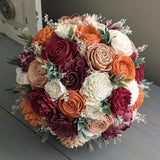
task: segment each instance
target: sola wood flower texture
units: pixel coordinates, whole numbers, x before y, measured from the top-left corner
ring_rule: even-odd
[[[133,42],[129,39],[127,35],[132,33],[128,26],[124,26],[124,19],[116,23],[108,20],[104,20],[96,15],[85,14],[81,16],[74,13],[71,17],[67,16],[61,17],[58,21],[54,23],[45,16],[46,27],[37,32],[33,38],[26,29],[18,36],[26,42],[24,53],[20,53],[18,57],[7,57],[8,63],[16,65],[17,81],[15,88],[7,90],[10,93],[19,93],[21,101],[20,107],[25,118],[42,136],[42,142],[46,141],[50,135],[56,136],[64,146],[71,148],[86,145],[88,149],[93,149],[89,140],[95,139],[99,144],[103,142],[107,141],[111,138],[116,139],[122,132],[128,128],[136,118],[137,113],[138,113],[138,120],[144,121],[144,117],[139,113],[137,111],[143,102],[144,94],[146,94],[145,89],[149,89],[150,82],[144,81],[144,69],[145,59],[138,53],[144,49],[137,50]]]

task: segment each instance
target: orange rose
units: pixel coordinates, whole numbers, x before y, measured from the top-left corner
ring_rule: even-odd
[[[121,74],[122,72],[123,74],[123,76],[127,77],[125,78],[135,79],[135,68],[134,63],[130,57],[131,56],[127,56],[123,54],[120,54],[116,55],[116,56],[112,62],[112,68],[111,73],[115,74],[117,76]]]
[[[27,121],[33,126],[41,125],[44,126],[46,121],[40,116],[36,113],[35,112],[32,108],[30,102],[30,100],[26,99],[22,99],[22,103],[23,102],[20,107],[22,108],[22,114],[23,114],[26,121]]]
[[[110,71],[112,67],[111,64],[111,63],[114,58],[116,53],[114,49],[102,43],[95,43],[90,46],[88,51],[87,52],[87,60],[88,64],[91,69],[91,70],[96,71]]]
[[[144,99],[144,95],[143,91],[139,86],[139,95],[137,100],[133,106],[133,108],[134,110],[139,108],[142,104]]]
[[[37,32],[33,38],[32,43],[33,43],[37,42],[39,46],[43,46],[43,45],[47,40],[55,35],[54,30],[54,28],[52,27],[46,27],[42,29],[38,32]]]
[[[87,122],[88,126],[88,130],[91,132],[98,133],[102,133],[107,130],[108,127],[112,124],[112,120],[111,116],[110,116],[106,114],[106,115],[103,116],[98,119],[88,119]]]
[[[75,35],[77,39],[86,43],[96,43],[100,42],[101,38],[102,38],[99,32],[96,28],[91,25],[81,25],[83,26],[78,26],[75,31]]]
[[[75,118],[75,117],[79,117],[82,111],[86,108],[85,103],[85,99],[81,93],[79,92],[81,91],[75,91],[71,90],[69,91],[65,94],[62,95],[58,100],[58,105],[61,112],[67,116]]]
[[[43,66],[41,65],[45,65],[46,63],[47,62],[42,59],[37,57],[36,56],[35,60],[33,60],[30,64],[28,71],[28,80],[31,86],[40,87],[38,88],[43,88],[45,84],[46,84],[48,80],[45,76],[47,74],[47,70],[41,67]]]

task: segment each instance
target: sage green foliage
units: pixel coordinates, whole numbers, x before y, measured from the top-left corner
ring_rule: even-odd
[[[102,108],[102,115],[106,114],[111,115],[112,115],[110,108],[110,104],[106,101],[109,99],[106,98],[105,100],[101,101],[100,107]]]
[[[47,65],[42,65],[42,68],[46,69],[47,71],[48,69],[48,74],[45,75],[45,77],[47,77],[51,82],[52,84],[56,79],[60,79],[61,78],[61,74],[59,70],[60,69],[56,67],[54,63],[53,65],[52,61],[51,63],[49,59],[47,59]]]
[[[31,34],[30,36],[28,29],[26,28],[22,29],[24,30],[17,36],[20,38],[24,41],[26,46],[28,47],[31,46],[33,38]]]
[[[125,83],[130,82],[132,79],[129,78],[126,78],[125,76],[123,76],[123,73],[120,74],[120,75],[116,76],[117,75],[111,74],[110,79],[114,83],[117,85],[122,87],[126,87],[126,84]],[[124,83],[124,82],[126,82]]]
[[[50,134],[50,131],[48,131],[44,133],[42,137],[41,142],[42,143],[46,142],[49,138]]]
[[[144,95],[146,98],[150,98],[149,94],[148,94],[150,90],[151,92],[150,86],[154,83],[152,82],[154,81],[150,82],[145,79],[141,81],[141,84],[146,87],[143,89]]]
[[[89,152],[94,152],[94,149],[90,141],[89,141],[87,142],[86,143],[86,147]]]
[[[29,95],[32,91],[32,89],[30,85],[28,84],[26,84],[22,85],[19,84],[15,85],[16,86],[12,89],[6,89],[7,93],[10,94],[21,94],[22,97],[26,99],[29,99]]]
[[[101,43],[104,43],[110,46],[111,46],[111,42],[114,37],[112,39],[110,38],[110,34],[106,26],[105,31],[105,33],[103,30],[99,29],[98,30],[101,35],[102,39],[101,38]]]
[[[6,56],[5,59],[6,57],[6,62],[9,64],[19,66],[17,67],[21,67],[21,65],[18,61],[18,57],[14,56]]]
[[[77,128],[79,132],[82,132],[82,134],[86,139],[87,132],[86,132],[88,129],[87,122],[85,117],[80,117],[76,119],[74,123],[77,124]]]
[[[145,62],[145,57],[141,57],[139,58],[133,59],[133,61],[135,65],[135,69],[137,69],[141,67],[139,65]]]

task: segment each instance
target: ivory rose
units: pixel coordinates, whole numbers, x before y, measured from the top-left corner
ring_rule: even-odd
[[[42,69],[42,65],[45,65],[46,63],[47,62],[42,59],[37,57],[36,56],[35,60],[32,61],[29,67],[28,72],[28,79],[31,86],[40,87],[38,88],[43,88],[45,84],[46,84],[48,80],[45,76],[47,74],[47,70],[43,68]]]
[[[28,73],[27,72],[23,72],[22,69],[23,68],[17,67],[16,70],[16,75],[17,73],[16,78],[16,82],[21,85],[25,84],[29,84],[28,77]]]
[[[109,96],[110,96],[111,92],[112,92],[112,88],[111,81],[109,79],[109,75],[106,73],[102,73],[94,72],[96,73],[92,73],[90,76],[86,77],[85,81],[83,83],[81,90],[80,90],[82,94],[83,94],[86,99],[87,102],[99,102],[103,100]]]
[[[101,38],[102,38],[99,32],[94,26],[90,25],[81,25],[83,26],[78,26],[75,31],[75,34],[76,40],[81,41],[87,43],[92,43],[90,44],[95,43],[96,43],[100,42]]]
[[[126,55],[130,56],[133,52],[132,45],[130,40],[126,35],[121,32],[117,30],[109,30],[110,36],[111,40],[112,39],[111,43],[111,47],[112,47],[117,51],[117,55],[119,50],[125,54]]]
[[[115,50],[108,46],[102,43],[95,43],[90,46],[88,51],[87,52],[87,60],[88,64],[91,69],[91,70],[96,71],[110,71],[112,67],[111,64],[112,61],[115,56]]]
[[[85,103],[85,99],[82,94],[78,90],[76,91],[71,90],[61,96],[60,97],[58,100],[58,106],[61,112],[65,115],[69,117],[75,118],[80,116],[81,112],[86,108]]]
[[[117,76],[121,74],[122,73],[124,74],[122,75],[126,77],[124,78],[135,79],[135,68],[134,63],[130,57],[123,54],[118,54],[120,55],[116,55],[116,56],[112,62],[112,68],[111,73],[115,74]]]
[[[103,116],[98,119],[89,119],[87,120],[88,128],[89,131],[92,132],[98,133],[102,133],[107,130],[108,127],[112,124],[112,120],[111,116],[107,115],[105,115]]]
[[[50,81],[46,83],[46,85],[44,87],[45,90],[49,95],[53,101],[57,100],[62,94],[66,92],[66,90],[65,86],[61,83],[59,79],[55,80],[52,84]]]

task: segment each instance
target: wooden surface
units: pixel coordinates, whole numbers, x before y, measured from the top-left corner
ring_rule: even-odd
[[[0,81],[0,160],[53,160],[64,160],[68,159],[77,160],[138,160],[160,160],[160,87],[152,84],[152,90],[150,93],[151,99],[146,99],[140,109],[140,112],[147,114],[148,123],[145,126],[143,123],[139,123],[135,122],[127,131],[123,133],[122,142],[115,145],[112,140],[107,146],[103,146],[102,149],[98,148],[98,145],[94,143],[95,153],[90,153],[86,151],[85,147],[81,147],[77,150],[73,149],[74,150],[68,149],[61,145],[59,141],[54,137],[47,142],[43,144],[40,143],[40,139],[32,130],[32,126],[31,128],[25,120],[24,122],[23,116],[19,114],[16,117],[11,114],[10,115],[11,107],[14,103],[15,97],[7,97],[4,91],[5,88],[9,88],[13,86],[15,82],[15,67],[6,64],[3,57],[6,55],[17,55],[22,51],[22,47],[18,44],[4,36],[0,34],[0,74],[1,72]]]

